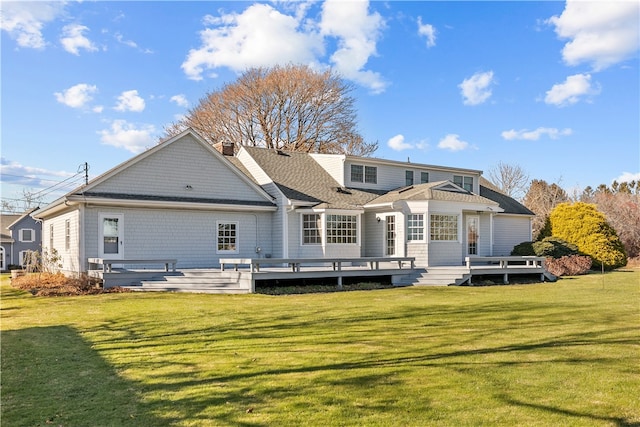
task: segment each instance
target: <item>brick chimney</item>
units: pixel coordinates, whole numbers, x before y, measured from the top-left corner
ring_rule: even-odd
[[[234,156],[234,143],[232,142],[223,142],[222,145],[221,153],[226,156]]]

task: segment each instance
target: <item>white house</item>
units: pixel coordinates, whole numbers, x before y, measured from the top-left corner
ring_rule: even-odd
[[[86,272],[89,258],[117,259],[176,259],[179,269],[217,267],[223,257],[261,258],[415,257],[417,266],[461,265],[467,255],[492,256],[508,255],[514,245],[531,239],[531,219],[534,214],[516,201],[493,188],[482,178],[481,171],[335,154],[312,154],[243,147],[234,155],[233,147],[225,146],[226,155],[209,145],[192,130],[187,130],[118,166],[33,214],[43,223],[42,248],[55,248],[61,257],[66,272]]]

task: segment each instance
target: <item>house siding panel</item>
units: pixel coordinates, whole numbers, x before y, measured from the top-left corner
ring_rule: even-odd
[[[496,215],[494,218],[494,241],[493,256],[506,256],[510,254],[514,246],[520,243],[531,240],[531,221],[529,216],[520,216]]]
[[[253,201],[265,201],[265,197],[259,193],[231,169],[231,165],[206,149],[191,136],[187,135],[151,155],[128,167],[94,187],[91,191],[96,192],[153,195],[156,196],[175,197],[210,198]],[[185,189],[188,185],[192,189]]]
[[[99,252],[98,230],[99,213],[113,214],[118,213],[123,214],[123,254],[125,258],[135,259],[174,258],[178,260],[177,268],[202,268],[219,267],[219,257],[233,257],[254,258],[273,252],[271,232],[271,213],[213,212],[153,209],[87,209],[85,216],[87,233],[86,250],[86,257],[97,257]],[[220,254],[216,252],[217,235],[216,222],[238,222],[238,244],[239,252],[235,254]],[[256,251],[257,246],[261,248],[260,255]]]

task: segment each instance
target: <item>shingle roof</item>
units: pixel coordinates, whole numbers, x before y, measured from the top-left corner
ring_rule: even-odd
[[[514,199],[500,192],[481,185],[480,188],[480,194],[488,199],[492,200],[498,203],[500,208],[501,208],[505,211],[503,213],[511,214],[530,215],[535,215],[535,213],[530,210],[520,203]]]
[[[11,235],[11,231],[7,228],[11,225],[23,216],[19,214],[2,214],[0,217],[0,241],[3,242],[9,243],[14,241]]]
[[[251,147],[243,147],[247,152],[273,181],[282,193],[291,200],[306,203],[312,206],[336,209],[361,209],[363,205],[378,196],[380,192],[341,187],[337,181],[310,156],[306,153],[294,152],[287,152]]]
[[[404,200],[409,201],[432,200],[452,201],[457,202],[488,204],[495,205],[496,203],[489,199],[466,191],[457,191],[458,189],[448,181],[438,181],[405,187],[390,191],[384,195],[377,198],[370,202],[370,205],[388,203]]]

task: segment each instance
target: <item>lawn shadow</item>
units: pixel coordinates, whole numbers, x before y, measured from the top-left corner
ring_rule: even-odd
[[[136,385],[125,380],[72,328],[65,326],[35,327],[16,330],[2,331],[1,363],[2,377],[2,401],[1,410],[2,424],[14,426],[59,425],[125,425],[148,426],[168,425],[168,420],[157,418],[139,398]]]

